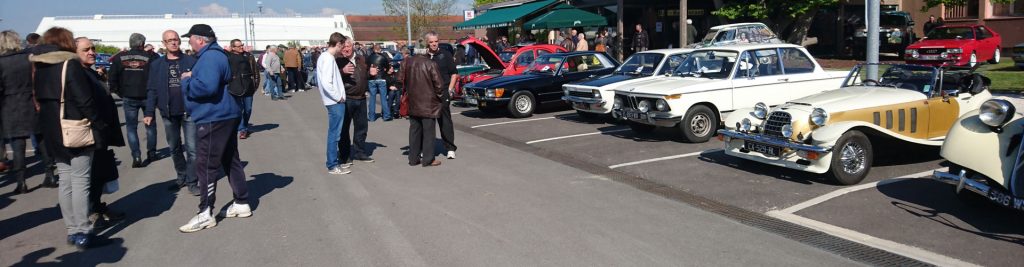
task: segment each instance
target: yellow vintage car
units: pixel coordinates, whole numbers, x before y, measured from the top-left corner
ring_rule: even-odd
[[[957,196],[965,200],[978,199],[970,196],[976,194],[1001,206],[1024,212],[1024,170],[1022,136],[1024,129],[1024,118],[1009,101],[1001,99],[993,99],[984,103],[980,109],[966,114],[957,121],[950,130],[940,152],[941,156],[950,162],[949,171],[935,171],[933,178],[939,181],[954,185]]]
[[[960,72],[947,72],[937,67],[896,64],[862,64],[852,69],[840,88],[793,100],[772,108],[760,102],[752,108],[734,111],[725,121],[725,129],[719,131],[727,155],[763,163],[820,174],[828,173],[834,183],[845,185],[858,184],[869,173],[875,151],[887,148],[872,146],[883,140],[895,140],[923,145],[940,146],[954,121],[968,111],[975,110],[992,95],[986,90],[991,81],[979,74]]]

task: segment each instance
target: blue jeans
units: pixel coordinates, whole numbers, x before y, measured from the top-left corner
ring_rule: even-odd
[[[139,123],[139,111],[145,107],[145,99],[135,99],[126,97],[121,99],[125,115],[125,124],[127,132],[127,139],[133,159],[141,157],[141,151],[139,145],[139,139],[137,131],[137,127]],[[146,125],[146,141],[147,155],[151,153],[156,153],[157,139],[157,131],[155,122],[148,125]]]
[[[391,120],[390,106],[388,104],[388,90],[386,81],[378,79],[379,80],[372,80],[368,81],[369,90],[368,107],[368,121],[376,121],[376,111],[377,95],[380,95],[380,101],[382,108],[381,114],[384,120]]]
[[[388,106],[391,110],[391,114],[392,118],[399,117],[400,103],[399,101],[401,93],[400,90],[388,90],[388,96],[387,94],[388,102]]]
[[[279,98],[283,97],[282,93],[281,82],[281,78],[279,73],[277,74],[268,74],[269,77],[268,82],[271,84],[269,85],[271,89],[270,91],[273,98]]]
[[[177,176],[176,183],[189,185],[196,184],[197,179],[195,170],[196,146],[196,126],[189,116],[185,115],[178,115],[176,116],[164,116],[163,120],[165,128],[166,139],[171,151],[171,156]]]
[[[315,69],[311,68],[307,68],[306,71],[307,75],[306,84],[308,84],[312,86],[316,86],[316,73]]]
[[[328,117],[328,125],[326,151],[326,166],[328,170],[332,169],[340,164],[339,155],[339,142],[341,138],[341,130],[346,111],[346,106],[344,102],[337,104],[326,106]]]
[[[241,121],[238,127],[238,132],[248,132],[248,129],[253,107],[253,96],[243,96],[238,98],[240,98],[241,108],[242,112]]]
[[[263,91],[265,95],[269,95],[271,92],[272,88],[271,86],[270,73],[266,71],[262,72],[263,78]]]

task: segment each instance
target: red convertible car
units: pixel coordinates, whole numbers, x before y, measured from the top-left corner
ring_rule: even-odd
[[[460,43],[465,46],[472,46],[478,53],[480,57],[489,69],[476,72],[460,77],[459,81],[456,88],[456,98],[461,98],[462,94],[462,86],[469,83],[482,81],[500,76],[508,76],[521,75],[534,60],[541,55],[555,53],[567,52],[567,50],[561,46],[545,44],[537,44],[518,47],[514,47],[514,54],[510,57],[509,61],[504,61],[501,56],[488,45],[486,43],[475,38],[467,38]]]
[[[978,62],[987,61],[992,64],[996,64],[1000,61],[1001,36],[984,25],[949,25],[936,28],[929,32],[925,38],[907,47],[904,56],[908,64],[915,64],[935,66],[939,66],[948,61],[951,66],[974,67]]]

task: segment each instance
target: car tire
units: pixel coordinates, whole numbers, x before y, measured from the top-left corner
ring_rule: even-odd
[[[972,51],[970,58],[969,57],[968,67],[971,68],[975,67],[978,63],[978,58],[976,52]]]
[[[1001,51],[999,50],[1002,48],[997,47],[994,53],[994,57],[989,60],[988,61],[989,64],[999,64],[1001,55]]]
[[[716,133],[719,123],[718,114],[706,105],[697,105],[690,108],[677,127],[681,130],[684,141],[690,143],[701,143],[709,141]]]
[[[852,185],[860,183],[867,175],[870,171],[873,159],[873,150],[869,139],[861,132],[854,129],[843,134],[838,140],[832,152],[829,172],[831,181],[840,185]]]
[[[632,131],[639,134],[648,134],[653,132],[656,128],[657,127],[653,125],[649,125],[635,122],[630,122],[628,123]]]
[[[532,116],[534,111],[536,107],[536,103],[535,98],[530,92],[525,91],[521,91],[514,94],[511,99],[509,103],[507,108],[512,117],[517,118],[523,118]]]

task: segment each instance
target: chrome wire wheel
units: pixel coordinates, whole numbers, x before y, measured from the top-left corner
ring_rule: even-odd
[[[691,132],[696,136],[706,136],[710,132],[710,128],[711,121],[709,117],[705,114],[697,114],[691,119],[690,126]]]
[[[859,144],[855,142],[849,142],[841,149],[841,161],[844,172],[851,174],[859,173],[866,167],[866,154],[864,148]]]
[[[522,113],[526,113],[530,111],[532,107],[532,102],[529,98],[528,96],[523,95],[521,96],[516,98],[515,101],[515,106],[516,110]]]

